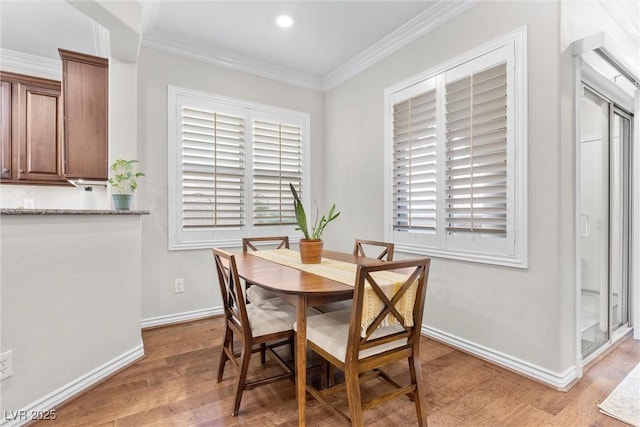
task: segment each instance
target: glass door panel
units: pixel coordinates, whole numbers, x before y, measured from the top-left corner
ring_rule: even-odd
[[[626,159],[630,158],[629,148],[631,135],[630,130],[631,122],[630,117],[619,111],[614,111],[612,120],[610,192],[610,216],[611,274],[610,278],[611,294],[611,322],[613,331],[628,323],[628,300],[629,278],[628,273],[629,235],[629,207],[628,203],[629,197],[629,171]]]
[[[580,234],[582,282],[581,333],[583,357],[591,353],[609,340],[609,312],[608,308],[609,280],[609,125],[610,106],[608,102],[584,86],[581,103],[580,190],[581,198],[580,204],[581,214]]]

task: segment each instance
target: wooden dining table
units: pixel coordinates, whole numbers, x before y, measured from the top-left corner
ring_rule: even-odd
[[[311,273],[287,266],[253,255],[249,252],[235,254],[238,274],[246,281],[277,293],[280,298],[297,307],[297,329],[295,351],[296,392],[298,406],[299,426],[305,426],[306,384],[307,379],[306,372],[307,357],[306,344],[306,325],[307,317],[306,312],[309,307],[352,298],[354,287]],[[324,258],[332,259],[355,264],[375,265],[384,262],[377,259],[363,257],[345,253],[324,250],[322,254]]]

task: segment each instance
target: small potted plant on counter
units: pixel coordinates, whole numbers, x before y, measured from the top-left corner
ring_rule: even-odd
[[[133,167],[137,160],[131,160],[117,159],[110,167],[111,176],[108,180],[111,186],[112,199],[116,210],[130,210],[131,200],[134,192],[137,188],[137,178],[145,176],[143,172],[134,172]]]
[[[305,239],[301,239],[299,245],[301,258],[301,262],[305,264],[313,264],[321,262],[323,243],[321,237],[326,226],[340,215],[340,212],[335,212],[335,204],[332,205],[327,215],[318,219],[318,211],[316,203],[316,218],[311,228],[311,233],[309,230],[305,211],[301,200],[294,186],[290,182],[290,188],[294,198],[294,208],[298,227],[295,229],[302,231]]]

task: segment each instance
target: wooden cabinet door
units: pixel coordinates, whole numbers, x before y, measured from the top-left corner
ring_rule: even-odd
[[[62,166],[62,107],[59,83],[46,86],[42,86],[23,82],[13,83],[13,103],[12,107],[13,133],[13,148],[18,150],[18,156],[14,156],[13,168],[17,170],[17,176],[14,169],[14,178],[19,181],[65,181]]]
[[[0,179],[6,180],[11,178],[12,147],[11,146],[11,81],[0,81]]]
[[[106,180],[108,175],[108,63],[106,59],[59,49],[63,67],[63,79],[62,83],[64,110],[64,138],[65,155],[64,172],[68,179],[79,178],[98,180]]]

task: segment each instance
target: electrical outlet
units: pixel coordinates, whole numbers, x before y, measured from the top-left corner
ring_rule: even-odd
[[[174,286],[174,292],[176,293],[180,293],[184,292],[184,279],[175,279]]]
[[[12,352],[11,350],[4,353],[0,354],[0,380],[4,380],[12,375]]]

